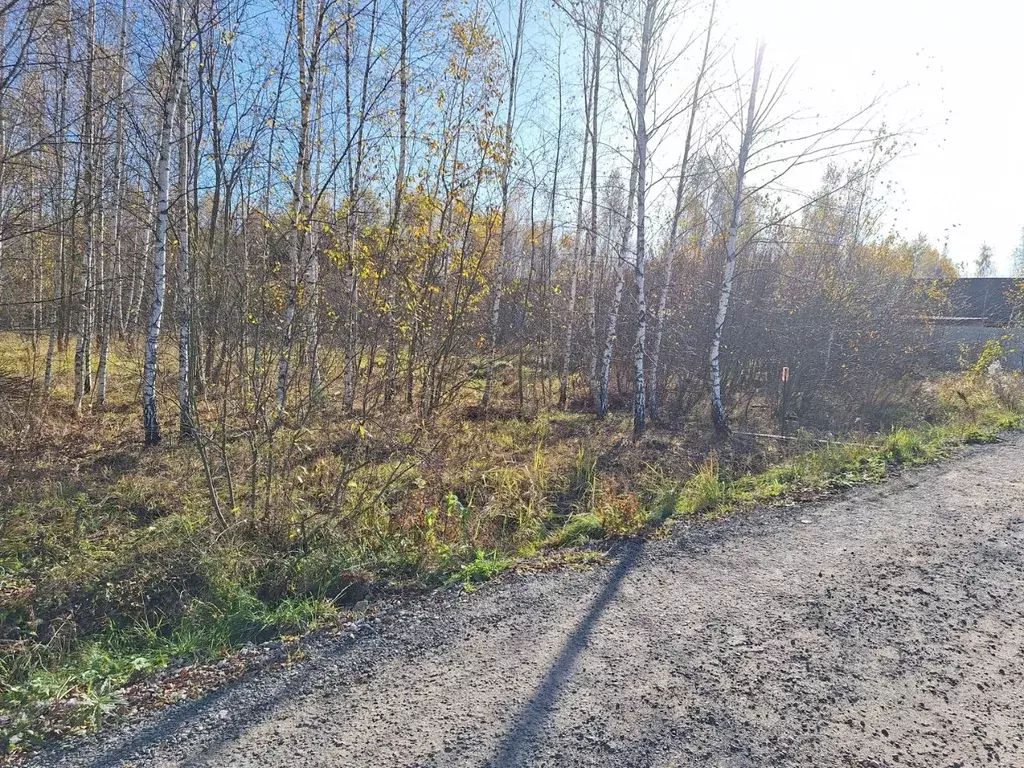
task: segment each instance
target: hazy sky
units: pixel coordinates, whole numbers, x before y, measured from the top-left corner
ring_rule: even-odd
[[[950,258],[972,264],[983,241],[994,248],[999,274],[1009,273],[1010,256],[1024,229],[1024,0],[720,0],[730,36],[741,41],[737,57],[748,51],[752,62],[755,37],[767,39],[766,63],[780,70],[796,62],[793,89],[801,102],[835,115],[850,114],[880,92],[889,94],[881,111],[889,124],[914,128],[916,147],[892,166],[887,176],[896,184],[891,200],[890,224],[910,237],[923,231],[939,248],[948,236]]]

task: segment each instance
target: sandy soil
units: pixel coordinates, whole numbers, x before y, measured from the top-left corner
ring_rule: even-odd
[[[180,705],[138,725],[107,732],[67,752],[48,754],[38,764],[78,766],[592,766],[779,766],[938,767],[1024,764],[1024,441],[1020,436],[826,504],[756,512],[713,523],[679,527],[669,539],[620,546],[607,568],[508,579],[463,598],[443,593],[416,603],[357,640],[324,642],[302,663],[250,677],[197,703]]]

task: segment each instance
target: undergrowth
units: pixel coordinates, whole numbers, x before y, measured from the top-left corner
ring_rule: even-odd
[[[673,520],[713,518],[756,506],[818,499],[859,484],[878,482],[894,471],[945,457],[959,446],[996,441],[1001,431],[1018,428],[1024,403],[1020,378],[995,370],[990,360],[931,385],[908,425],[882,433],[851,433],[823,444],[821,434],[797,433],[792,440],[753,447],[710,441],[697,427],[684,434],[655,430],[637,446],[629,444],[629,418],[613,413],[601,423],[585,413],[544,412],[525,418],[468,419],[457,415],[436,425],[434,436],[410,438],[421,427],[401,421],[367,428],[330,413],[316,429],[298,428],[280,438],[291,450],[273,489],[273,505],[228,490],[222,476],[217,481],[227,527],[216,525],[194,447],[170,441],[158,449],[140,449],[134,404],[126,400],[76,421],[67,417],[65,391],[32,403],[27,421],[0,426],[8,450],[0,459],[7,482],[0,499],[0,748],[16,754],[49,737],[94,729],[121,705],[120,688],[167,665],[217,659],[247,644],[336,625],[377,592],[458,584],[468,590],[514,567],[528,570],[601,561],[599,541],[657,531]],[[249,458],[245,445],[224,444],[224,463],[243,479]],[[68,382],[67,359],[57,378]],[[120,373],[130,382],[137,372],[127,369]]]

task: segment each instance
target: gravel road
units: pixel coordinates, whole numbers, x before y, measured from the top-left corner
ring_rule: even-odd
[[[133,727],[108,732],[65,753],[51,753],[37,764],[77,766],[296,766],[679,766],[764,768],[768,766],[942,767],[1024,763],[1024,438],[1016,437],[824,504],[755,512],[712,523],[678,527],[670,538],[621,545],[605,568],[510,578],[458,599],[449,592],[424,599],[358,640],[322,642],[301,664],[256,674],[197,703],[177,706]]]

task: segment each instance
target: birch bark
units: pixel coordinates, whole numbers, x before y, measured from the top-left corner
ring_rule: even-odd
[[[182,0],[174,0],[171,16],[170,66],[169,81],[162,105],[157,169],[155,250],[153,269],[154,294],[148,321],[142,385],[143,424],[146,445],[155,445],[161,441],[156,394],[156,381],[158,365],[158,346],[166,288],[166,265],[170,154],[175,110],[180,94],[183,77],[184,6]]]
[[[723,330],[726,322],[732,293],[736,266],[738,234],[741,223],[741,214],[746,167],[754,134],[757,111],[757,96],[765,44],[759,41],[756,52],[751,87],[737,165],[736,178],[726,245],[726,260],[722,285],[709,354],[712,396],[712,416],[715,429],[720,435],[729,433],[728,420],[723,401],[721,377],[721,354]]]
[[[660,355],[665,331],[667,298],[672,285],[674,263],[678,255],[679,231],[685,200],[686,181],[691,152],[693,134],[701,96],[700,91],[707,68],[709,59],[711,34],[715,16],[716,4],[713,0],[709,18],[702,61],[695,81],[677,187],[675,205],[671,222],[669,241],[666,251],[666,271],[656,310],[656,328],[650,356],[649,377],[648,406],[650,418],[656,421],[661,417],[660,384]]]
[[[644,361],[646,338],[647,314],[645,287],[647,164],[648,158],[647,102],[648,96],[648,73],[655,15],[658,0],[646,0],[637,79],[636,100],[636,234],[636,248],[634,272],[634,285],[637,319],[634,346],[634,403],[633,440],[638,440],[644,432],[646,421],[646,388],[644,380]]]

